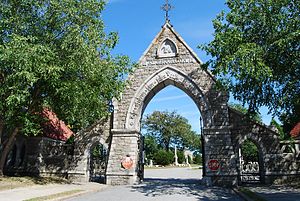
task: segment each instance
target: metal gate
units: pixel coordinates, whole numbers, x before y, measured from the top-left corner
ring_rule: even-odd
[[[145,157],[144,142],[144,136],[140,136],[138,144],[139,146],[139,160],[138,167],[139,165],[138,169],[139,168],[138,172],[138,176],[142,182],[143,179],[144,181],[144,169]]]
[[[106,169],[108,157],[108,150],[101,144],[96,144],[94,147],[93,145],[90,151],[90,181],[102,183],[105,183],[105,179]]]
[[[261,183],[260,167],[258,159],[257,161],[245,161],[242,156],[241,149],[239,149],[240,173],[240,180],[242,184],[256,184]]]
[[[257,184],[261,182],[261,178],[260,173],[259,163],[255,161],[256,162],[249,162],[241,161],[241,182],[245,184]]]

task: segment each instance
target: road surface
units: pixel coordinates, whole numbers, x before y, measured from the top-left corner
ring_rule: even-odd
[[[107,201],[146,201],[150,200],[157,201],[196,201],[217,200],[236,201],[241,200],[239,196],[233,193],[228,189],[217,187],[208,187],[201,185],[201,169],[179,168],[171,168],[167,169],[145,169],[145,179],[142,184],[131,186],[125,186],[109,187],[102,191],[84,195],[80,197],[69,199],[67,201],[100,201],[98,200]]]

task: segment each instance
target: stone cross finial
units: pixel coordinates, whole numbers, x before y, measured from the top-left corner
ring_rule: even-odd
[[[171,4],[170,5],[168,0],[167,0],[166,0],[166,4],[165,4],[160,8],[167,13],[165,14],[166,22],[169,22],[170,21],[169,16],[169,11],[173,9],[174,8]]]

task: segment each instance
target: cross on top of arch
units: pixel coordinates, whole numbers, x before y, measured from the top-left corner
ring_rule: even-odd
[[[171,5],[168,0],[166,0],[166,2],[161,8],[162,10],[166,12],[165,15],[166,22],[169,22],[170,21],[169,16],[170,18],[169,14],[169,10],[170,11],[175,7]]]

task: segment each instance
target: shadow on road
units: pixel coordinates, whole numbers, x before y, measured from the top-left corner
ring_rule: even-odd
[[[233,199],[233,195],[229,191],[231,190],[218,187],[207,187],[201,184],[202,181],[199,179],[170,179],[154,178],[149,179],[145,179],[143,183],[139,185],[131,187],[133,192],[139,192],[148,197],[157,197],[165,195],[170,195],[174,196],[177,195],[194,198],[196,200],[226,200]]]

